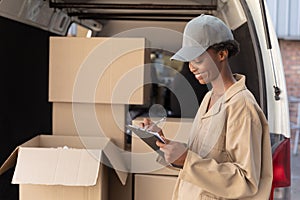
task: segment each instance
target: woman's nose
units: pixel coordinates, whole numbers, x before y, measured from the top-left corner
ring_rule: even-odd
[[[197,66],[196,68],[190,61],[189,66],[189,68],[192,73],[199,71],[198,70]]]

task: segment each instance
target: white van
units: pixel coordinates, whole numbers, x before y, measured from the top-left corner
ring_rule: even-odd
[[[247,86],[252,92],[268,119],[272,144],[274,176],[271,199],[279,199],[286,200],[290,199],[290,185],[291,181],[290,162],[290,131],[288,101],[286,86],[280,51],[276,35],[267,9],[264,0],[169,0],[162,1],[154,0],[125,0],[111,1],[107,0],[81,1],[57,0],[41,1],[37,0],[33,1],[1,0],[0,5],[0,15],[19,21],[62,35],[66,35],[68,26],[74,22],[91,29],[93,36],[122,37],[145,37],[149,42],[154,57],[153,62],[157,64],[167,59],[171,52],[176,52],[181,46],[181,34],[187,21],[203,13],[213,15],[222,19],[232,30],[236,39],[240,43],[241,52],[231,60],[232,71],[247,75]],[[155,103],[163,102],[163,106],[168,110],[168,115],[174,116],[169,100],[169,93],[158,85],[158,90],[164,94],[157,95]],[[158,77],[158,83],[171,84],[175,77],[166,72],[167,68],[160,69],[156,69],[161,72]],[[27,16],[16,11],[19,7],[30,12]],[[139,107],[132,107],[132,111]],[[192,113],[187,117],[194,117]]]

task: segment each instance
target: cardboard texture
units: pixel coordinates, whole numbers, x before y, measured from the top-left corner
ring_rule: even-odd
[[[143,38],[110,38],[102,37],[90,38],[50,37],[49,93],[49,102],[70,102],[93,103],[120,104],[143,104],[150,100],[149,91],[144,91],[150,89],[149,85],[144,87],[144,83],[150,82],[150,65],[143,65],[150,62],[150,54],[146,47],[146,40]]]
[[[125,105],[96,104],[78,103],[67,103],[53,102],[52,124],[53,134],[56,135],[90,136],[105,137],[110,138],[112,142],[122,149],[126,148],[125,147],[125,135],[124,131],[125,123]]]
[[[177,179],[178,178],[173,176],[149,175],[135,174],[134,177],[134,194],[135,200],[168,200],[172,199],[172,196],[175,185]]]
[[[126,165],[116,151],[111,149],[112,144],[107,138],[91,137],[61,136],[45,135],[39,135],[16,148],[6,162],[0,167],[0,173],[16,164],[12,182],[14,184],[20,184],[20,200],[33,200],[37,199],[50,200],[104,200],[108,199],[108,170],[110,165],[118,169],[126,169]],[[126,172],[116,170],[120,182],[125,185],[127,176]]]
[[[134,134],[132,134],[132,144],[131,148],[132,152],[138,154],[143,155],[147,154],[148,158],[147,160],[143,161],[143,163],[147,163],[147,166],[152,166],[152,168],[147,171],[143,171],[142,173],[152,174],[171,175],[178,175],[179,170],[175,170],[171,168],[165,167],[157,162],[156,161],[157,155],[153,153],[153,149],[151,148],[144,142]],[[193,123],[193,119],[187,118],[167,118],[167,120],[159,125],[160,128],[162,128],[164,134],[168,139],[172,140],[176,140],[182,142],[187,143],[190,131]],[[141,118],[137,118],[132,121],[132,124],[137,125],[144,120]],[[137,161],[133,160],[133,166],[138,165],[142,165],[138,159]],[[159,119],[153,119],[154,122]]]

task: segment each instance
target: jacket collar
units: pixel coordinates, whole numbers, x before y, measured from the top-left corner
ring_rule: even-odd
[[[232,97],[238,93],[243,90],[246,90],[247,88],[245,84],[246,79],[244,75],[238,74],[234,74],[234,78],[236,79],[236,83],[234,84],[229,88],[227,90],[224,95],[225,95],[224,102],[224,103],[231,99]]]

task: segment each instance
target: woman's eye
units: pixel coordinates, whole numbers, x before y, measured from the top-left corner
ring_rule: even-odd
[[[196,64],[200,64],[204,61],[202,60],[198,61],[195,61]]]

